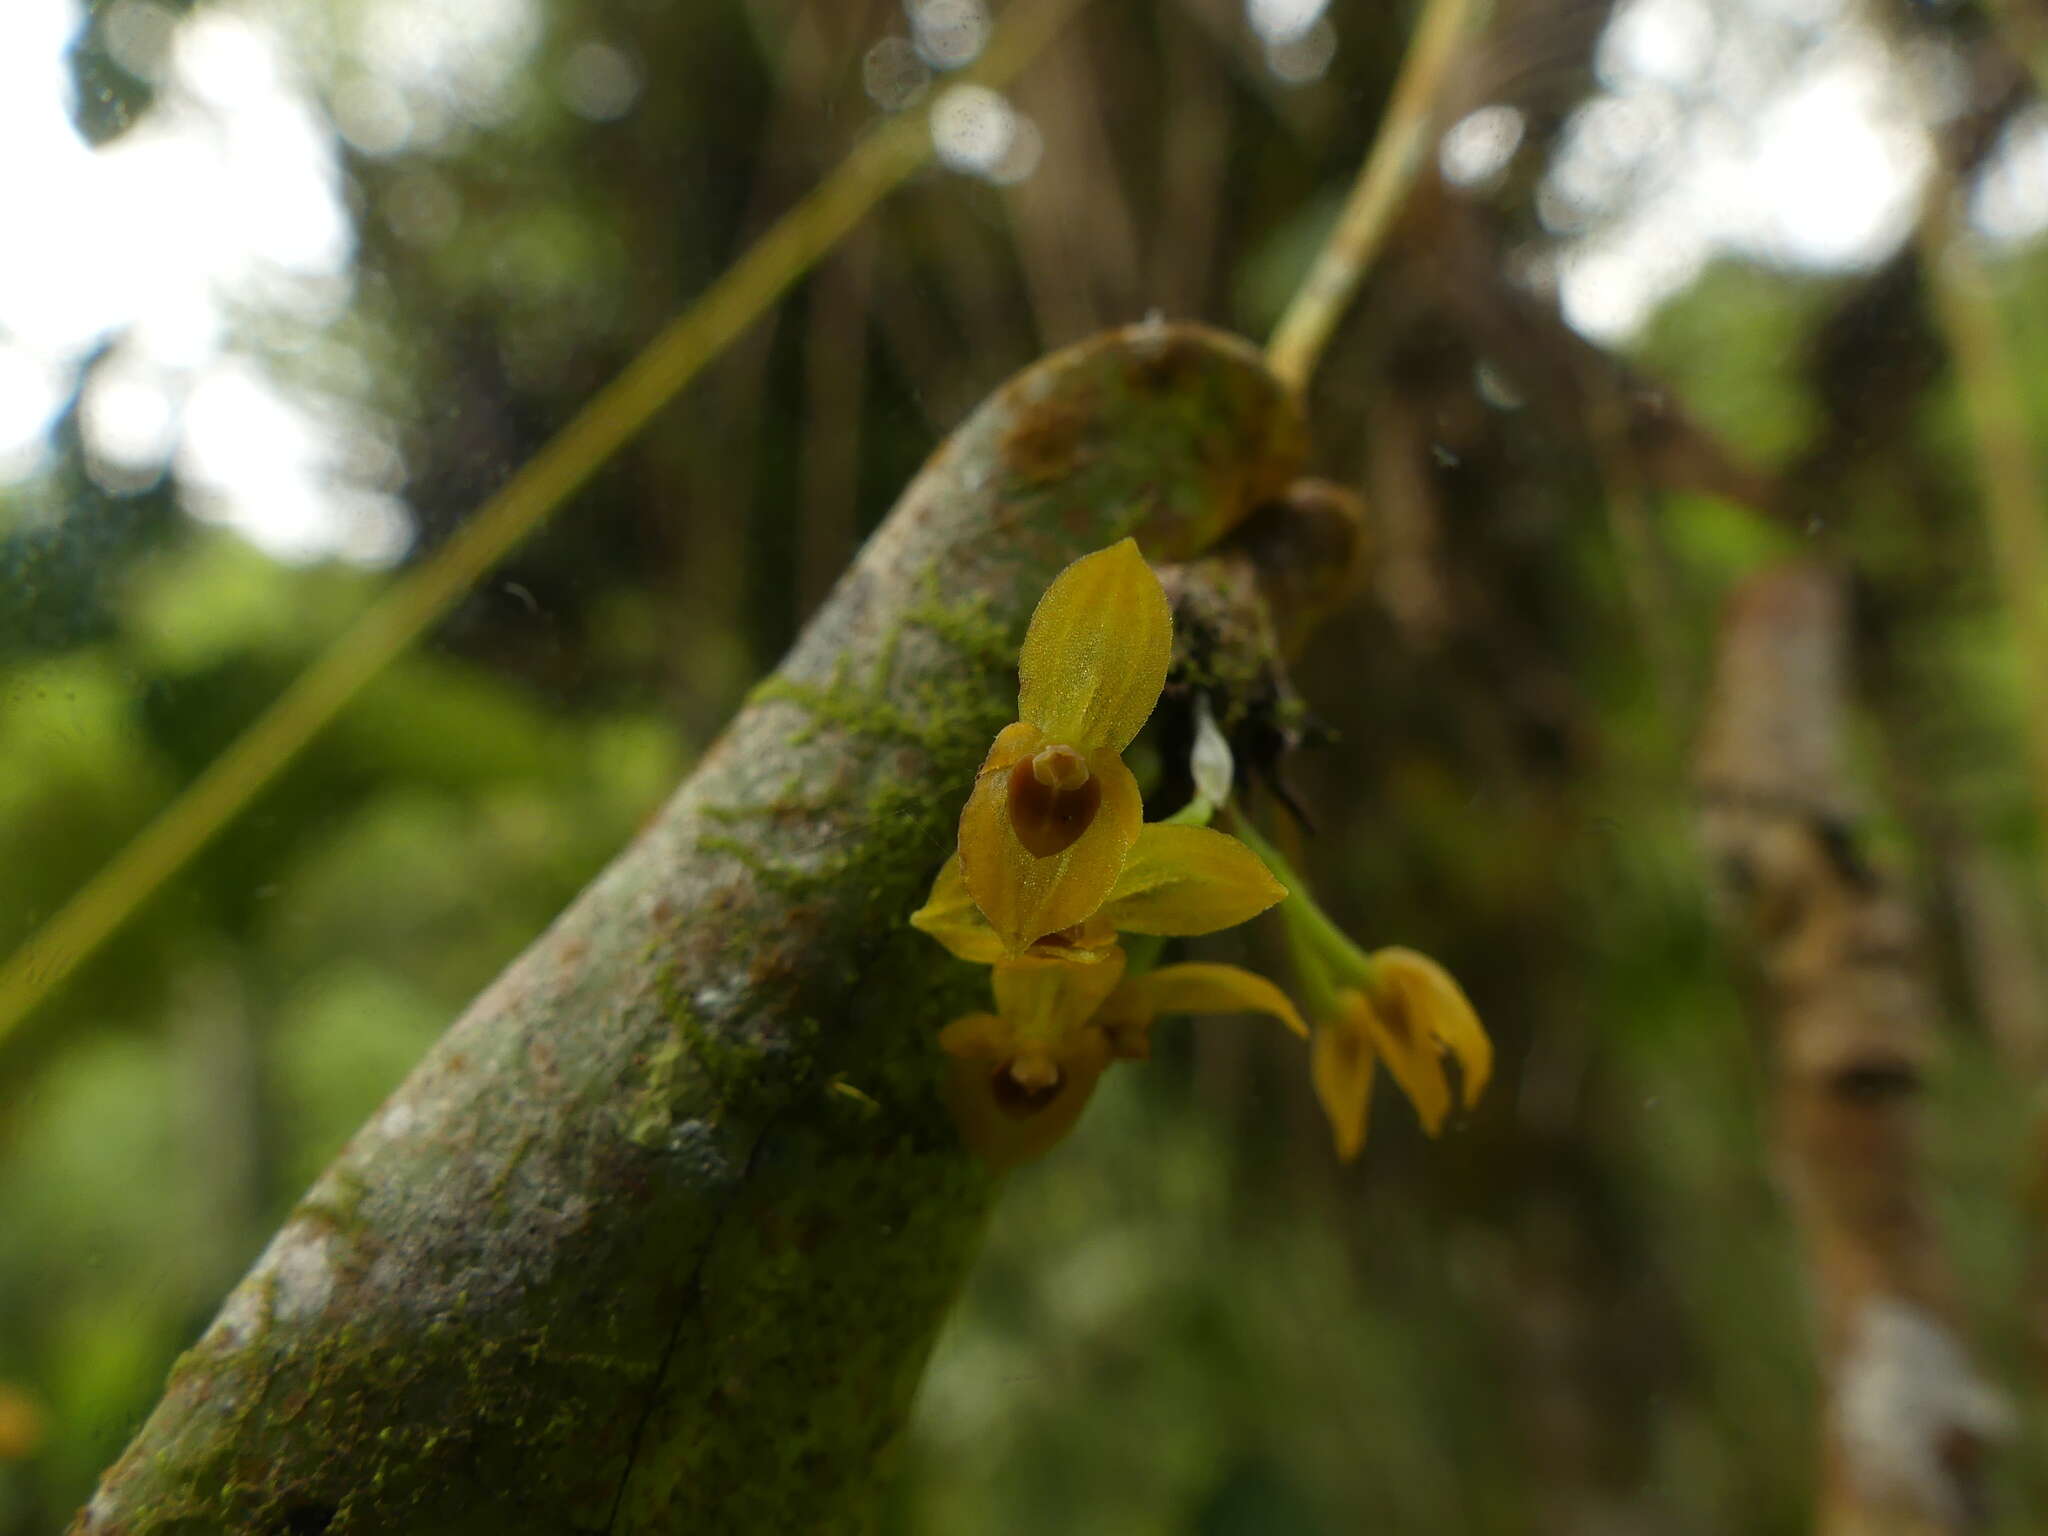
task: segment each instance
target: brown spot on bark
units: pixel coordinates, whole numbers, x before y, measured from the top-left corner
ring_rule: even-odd
[[[537,1076],[550,1084],[559,1076],[556,1052],[552,1044],[545,1037],[535,1036],[529,1044],[528,1051],[529,1062]]]
[[[1128,344],[1129,379],[1140,392],[1163,396],[1173,394],[1200,376],[1204,359],[1180,337],[1168,336],[1155,343],[1150,340],[1145,327],[1125,327],[1119,336]]]
[[[1083,457],[1083,445],[1094,415],[1081,400],[1062,397],[1021,408],[998,448],[1006,474],[1026,485],[1062,480],[1073,474]]]

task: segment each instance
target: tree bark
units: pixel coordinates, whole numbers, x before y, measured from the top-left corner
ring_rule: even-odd
[[[1930,1536],[1974,1530],[1985,1522],[1983,1454],[2003,1428],[2004,1408],[1974,1372],[1958,1330],[1955,1287],[1931,1207],[1920,1141],[1925,1073],[1939,1046],[1937,1015],[1913,915],[1858,849],[1846,769],[1848,641],[1847,594],[1839,576],[1816,566],[1768,570],[1736,591],[1724,620],[1715,685],[1700,753],[1704,839],[1720,894],[1751,945],[1775,1058],[1776,1157],[1804,1246],[1818,1314],[1824,1414],[1818,1530],[1826,1536]]]
[[[334,1533],[797,1532],[863,1529],[933,1335],[971,1258],[993,1185],[961,1149],[936,1096],[938,1026],[984,1001],[984,973],[950,960],[903,921],[950,849],[958,810],[987,741],[1015,714],[1015,651],[1036,596],[1066,561],[1134,531],[1154,560],[1191,555],[1288,482],[1302,457],[1300,416],[1249,346],[1197,328],[1150,324],[1113,333],[1043,361],[998,392],[934,455],[787,658],[640,837],[472,1006],[322,1175],[171,1377],[163,1399],[72,1529],[93,1536]]]

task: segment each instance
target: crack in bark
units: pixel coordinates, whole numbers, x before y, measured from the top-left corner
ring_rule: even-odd
[[[724,1233],[728,1219],[746,1191],[758,1152],[780,1116],[771,1115],[751,1142],[744,1165],[728,1197],[711,1224],[702,1250],[687,1282],[683,1299],[656,1366],[649,1398],[629,1439],[626,1462],[603,1529],[604,1536],[614,1536],[649,1427],[662,1401],[667,1374],[686,1327],[701,1304],[704,1273]]]

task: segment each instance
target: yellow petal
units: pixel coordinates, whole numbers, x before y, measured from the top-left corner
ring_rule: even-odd
[[[1459,1063],[1463,1101],[1468,1110],[1476,1104],[1491,1077],[1494,1049],[1475,1011],[1455,979],[1441,965],[1421,953],[1397,946],[1377,951],[1372,957],[1376,981],[1383,992],[1400,998],[1410,1017],[1418,1020]]]
[[[1150,934],[1178,936],[1205,934],[1241,923],[1285,898],[1286,891],[1252,850],[1235,838],[1211,829],[1157,823],[1143,826],[1124,863],[1104,910],[1118,930]]]
[[[1366,1140],[1375,1065],[1372,1047],[1364,1033],[1348,1020],[1320,1021],[1312,1039],[1311,1068],[1314,1089],[1331,1127],[1338,1158],[1345,1163],[1356,1159]]]
[[[956,1019],[941,1032],[940,1042],[949,1059],[943,1094],[966,1146],[1000,1170],[1039,1155],[1063,1137],[1076,1122],[1112,1057],[1107,1038],[1087,1021],[1121,977],[1124,964],[1122,951],[1112,949],[1105,964],[1038,966],[997,965],[991,976],[1001,1015],[973,1014]]]
[[[999,777],[1030,757],[1046,743],[1043,733],[1025,722],[1017,721],[1003,728],[998,734],[977,773],[977,783],[992,777]]]
[[[925,905],[910,916],[911,924],[939,941],[956,957],[977,964],[1084,964],[1100,962],[1115,944],[1115,928],[1101,913],[1077,926],[1045,936],[1020,955],[1010,955],[968,893],[957,853],[942,867]]]
[[[1105,747],[1088,754],[1089,771],[1101,782],[1102,797],[1093,821],[1071,846],[1050,858],[1037,858],[1024,847],[1009,822],[1007,770],[979,774],[960,821],[959,854],[966,888],[1010,954],[1019,956],[1041,938],[1084,922],[1102,907],[1142,826],[1142,799],[1135,779],[1113,750]],[[1019,730],[1038,735],[1035,726],[1011,726],[997,740],[998,749]]]
[[[976,1013],[956,1018],[940,1032],[939,1043],[944,1052],[959,1059],[998,1062],[1007,1062],[1015,1052],[1012,1028],[996,1014]]]
[[[1264,977],[1230,964],[1186,963],[1163,967],[1125,983],[1116,1002],[1128,1000],[1150,1015],[1260,1012],[1275,1018],[1305,1039],[1310,1032],[1286,994]]]
[[[1019,1050],[1036,1047],[1061,1062],[1077,1047],[1082,1031],[1121,980],[1125,965],[1124,951],[1112,948],[1101,963],[1085,965],[1022,965],[1006,962],[995,965],[991,975],[998,1011],[1012,1031]]]
[[[1377,991],[1372,999],[1348,988],[1340,995],[1353,1026],[1367,1035],[1431,1137],[1438,1135],[1450,1106],[1450,1091],[1438,1048],[1425,1023],[1410,1010],[1403,994],[1391,989]],[[1373,985],[1380,984],[1376,970]]]
[[[1088,750],[1104,745],[1119,753],[1136,736],[1152,712],[1165,681],[1172,645],[1172,619],[1162,587],[1131,538],[1072,563],[1054,579],[1036,608],[1020,652],[1019,718],[1039,727],[1049,741]]]
[[[1003,944],[968,894],[958,853],[950,856],[934,882],[926,903],[909,917],[911,924],[940,942],[957,957],[978,964],[991,964],[1004,956]]]
[[[1133,982],[1125,982],[1107,998],[1092,1020],[1092,1027],[1104,1037],[1113,1055],[1119,1059],[1144,1060],[1150,1057],[1150,1030],[1155,1013]]]

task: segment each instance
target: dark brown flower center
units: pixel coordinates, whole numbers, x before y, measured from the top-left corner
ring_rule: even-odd
[[[992,1096],[997,1107],[1011,1119],[1027,1119],[1046,1109],[1060,1094],[1065,1084],[1065,1076],[1056,1065],[1042,1057],[1018,1058],[998,1069],[991,1077]]]
[[[1011,822],[1024,848],[1036,858],[1051,858],[1065,851],[1089,829],[1099,809],[1102,796],[1100,781],[1093,776],[1083,755],[1070,746],[1052,744],[1011,770],[1008,787],[1008,805]]]

